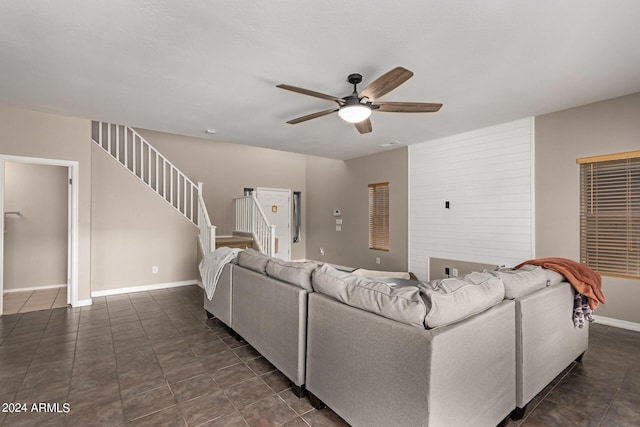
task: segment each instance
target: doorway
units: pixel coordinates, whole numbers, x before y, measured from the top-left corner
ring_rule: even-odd
[[[275,257],[289,261],[291,256],[291,190],[285,189],[263,188],[257,188],[257,199],[270,224],[275,225],[276,245]]]
[[[0,315],[14,313],[18,304],[22,311],[37,310],[77,303],[77,288],[78,266],[77,259],[78,231],[78,162],[59,160],[0,155],[0,212],[0,227],[3,231],[0,235]],[[11,304],[11,309],[5,313],[5,297]]]

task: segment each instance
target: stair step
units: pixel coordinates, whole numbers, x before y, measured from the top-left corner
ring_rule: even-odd
[[[239,248],[244,249],[253,247],[253,239],[245,237],[232,236],[230,237],[216,237],[216,248],[223,247]]]

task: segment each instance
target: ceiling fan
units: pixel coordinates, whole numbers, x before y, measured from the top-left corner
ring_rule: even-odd
[[[357,91],[357,85],[362,82],[362,75],[355,73],[348,76],[347,81],[353,85],[353,93],[342,98],[337,97],[302,88],[284,84],[279,84],[275,87],[311,96],[336,102],[339,107],[310,114],[287,121],[288,124],[296,124],[337,112],[342,119],[353,124],[361,134],[372,132],[372,125],[369,117],[373,110],[384,112],[416,113],[437,112],[442,107],[442,103],[394,102],[376,101],[381,97],[395,89],[413,76],[413,72],[401,67],[396,67],[372,82],[360,92]]]

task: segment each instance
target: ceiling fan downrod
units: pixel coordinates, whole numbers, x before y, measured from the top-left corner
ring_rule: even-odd
[[[347,81],[351,84],[353,85],[353,94],[357,94],[357,84],[361,83],[362,81],[362,75],[358,73],[353,73],[348,76]]]

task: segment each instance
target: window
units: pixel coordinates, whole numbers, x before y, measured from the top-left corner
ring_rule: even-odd
[[[389,251],[389,182],[369,184],[368,188],[369,194],[369,249]]]
[[[580,230],[581,262],[596,271],[604,275],[634,278],[640,278],[640,152],[635,152],[579,159],[581,174]]]

